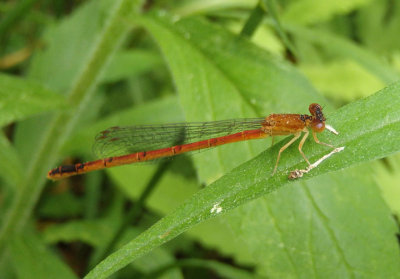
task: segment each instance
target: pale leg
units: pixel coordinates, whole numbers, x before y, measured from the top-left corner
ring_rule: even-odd
[[[312,135],[313,133],[313,137],[316,143],[319,144],[327,146],[332,148],[336,148],[334,146],[323,142],[320,142],[317,137],[315,132],[313,130]]]
[[[278,164],[280,159],[281,153],[286,149],[295,141],[301,136],[301,132],[297,132],[291,140],[281,148],[278,154],[277,160],[275,165],[274,170],[272,174],[272,176],[274,175],[277,169]]]
[[[308,164],[309,165],[311,165],[309,161],[302,150],[303,145],[305,141],[309,134],[309,130],[306,128],[304,131],[305,133],[302,139],[299,144],[298,149],[301,154],[305,160]]]

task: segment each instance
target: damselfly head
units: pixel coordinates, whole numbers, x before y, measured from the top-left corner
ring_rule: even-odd
[[[326,119],[323,114],[322,109],[322,108],[320,105],[316,103],[312,103],[309,107],[309,110],[313,118],[311,125],[312,130],[316,132],[322,132],[325,128],[325,123]]]

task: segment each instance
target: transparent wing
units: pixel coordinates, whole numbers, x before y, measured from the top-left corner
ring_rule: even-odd
[[[155,150],[168,147],[195,142],[208,139],[215,138],[248,130],[260,129],[262,124],[266,118],[249,118],[247,119],[238,119],[207,122],[180,123],[156,125],[147,125],[120,127],[112,127],[99,133],[96,137],[93,149],[94,153],[101,158],[125,155],[137,152]]]

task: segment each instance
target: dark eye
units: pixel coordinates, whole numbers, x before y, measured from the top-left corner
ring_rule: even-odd
[[[311,105],[310,103],[309,110],[312,115],[314,115],[320,112],[322,108],[321,107],[320,105],[316,103],[312,103]]]

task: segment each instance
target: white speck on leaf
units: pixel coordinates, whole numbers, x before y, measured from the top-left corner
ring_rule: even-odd
[[[210,213],[214,213],[218,214],[222,212],[222,207],[220,206],[220,202],[219,202],[215,204],[214,205],[210,211]]]

